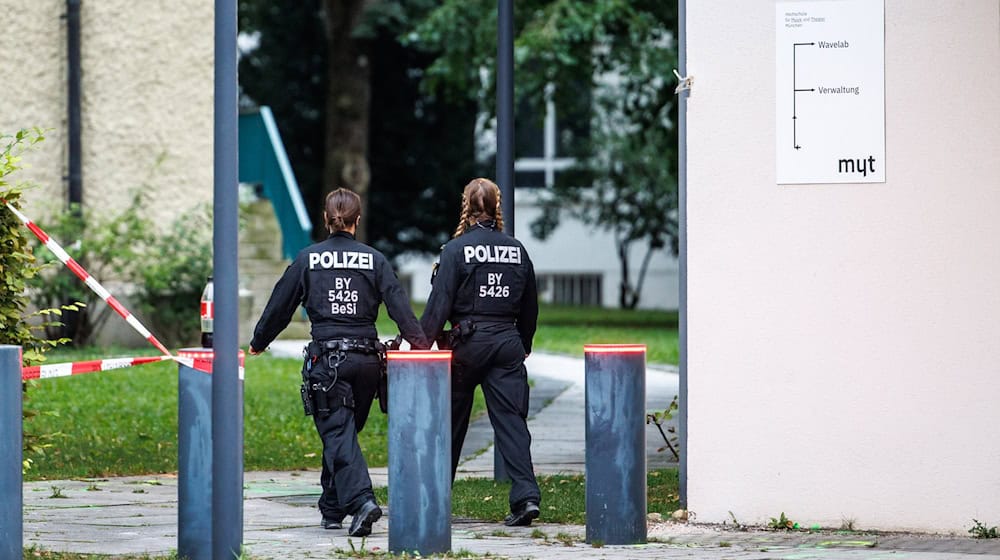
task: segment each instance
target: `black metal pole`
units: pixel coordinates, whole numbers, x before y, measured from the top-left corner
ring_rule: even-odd
[[[687,123],[686,114],[689,91],[685,90],[679,93],[678,120],[678,198],[679,264],[679,436],[680,447],[679,470],[679,500],[682,508],[687,508],[688,405],[687,290],[687,237],[686,233],[687,219],[686,207],[687,173]],[[679,72],[682,77],[687,77],[686,60],[686,0],[678,0],[678,58]]]
[[[238,152],[237,29],[237,0],[215,0],[214,175],[214,214],[213,255],[215,316],[214,321],[214,359],[212,380],[213,526],[213,559],[228,560],[241,555],[243,519],[243,426],[242,387],[239,382],[238,351],[238,271],[237,267],[238,203]]]
[[[22,558],[23,542],[22,431],[22,415],[21,346],[0,345],[0,496],[4,496],[0,502],[0,558],[7,559]]]
[[[496,181],[501,190],[504,231],[515,237],[514,152],[514,80],[513,49],[514,38],[513,23],[513,0],[498,0],[497,55],[496,71],[497,81],[496,87],[497,125]],[[506,481],[510,479],[501,453],[494,437],[494,480],[499,481]]]
[[[515,236],[514,189],[514,50],[513,0],[498,0],[497,66],[496,70],[497,82],[496,102],[497,106],[497,129],[496,180],[501,190],[502,200],[504,228],[511,236]]]
[[[80,16],[81,0],[67,0],[66,6],[67,32],[68,100],[68,205],[73,212],[78,213],[82,202],[82,136],[81,113],[81,59],[80,36]]]

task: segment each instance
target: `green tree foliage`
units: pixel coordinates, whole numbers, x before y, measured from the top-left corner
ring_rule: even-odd
[[[258,46],[250,51],[242,53],[239,64],[239,79],[243,106],[268,105],[273,111],[289,157],[317,234],[322,231],[321,204],[323,194],[323,174],[326,79],[326,42],[322,19],[319,15],[321,0],[305,0],[279,3],[262,0],[239,0],[239,25],[241,34],[258,38]]]
[[[325,236],[321,217],[323,196],[334,187],[352,185],[336,179],[324,179],[331,155],[327,145],[338,142],[329,130],[343,125],[332,122],[351,110],[352,103],[338,103],[339,98],[349,93],[328,84],[341,84],[331,60],[330,47],[343,37],[337,37],[327,18],[329,12],[362,10],[348,33],[368,69],[370,112],[366,122],[355,121],[355,133],[366,137],[370,177],[368,208],[361,222],[368,224],[368,241],[391,257],[407,251],[437,251],[458,215],[461,187],[478,172],[475,162],[473,136],[478,107],[474,100],[466,97],[452,104],[419,88],[426,68],[436,59],[437,53],[405,46],[399,37],[406,34],[438,3],[432,0],[389,1],[309,0],[279,6],[264,0],[240,0],[240,29],[245,35],[257,37],[259,45],[241,56],[240,77],[244,105],[269,105],[274,113],[314,225],[314,238]]]
[[[610,231],[615,235],[623,278],[619,293],[621,307],[634,308],[638,302],[646,267],[653,251],[665,248],[677,252],[676,109],[671,72],[676,66],[676,3],[653,0],[519,0],[515,6],[516,96],[540,108],[550,95],[559,109],[578,107],[581,99],[590,99],[589,140],[576,144],[574,155],[579,164],[542,197],[543,217],[532,226],[537,236],[548,236],[565,213]],[[474,97],[486,111],[494,110],[496,34],[496,2],[492,0],[445,0],[407,35],[407,44],[439,54],[425,72],[424,87],[430,92],[450,98]],[[629,277],[632,249],[637,241],[648,241],[651,250],[641,257],[640,273],[634,280]]]

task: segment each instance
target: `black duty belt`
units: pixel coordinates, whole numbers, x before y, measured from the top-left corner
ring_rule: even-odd
[[[315,342],[320,349],[329,352],[337,351],[348,352],[356,352],[370,354],[377,354],[384,351],[384,345],[376,339],[364,338],[338,338],[323,341]]]
[[[512,316],[488,315],[467,315],[453,321],[452,324],[457,324],[464,321],[470,321],[476,324],[508,324],[512,325],[516,323],[516,318]]]

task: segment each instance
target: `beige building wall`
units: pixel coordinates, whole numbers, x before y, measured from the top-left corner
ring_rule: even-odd
[[[782,512],[802,524],[835,527],[850,519],[857,528],[904,529],[966,533],[974,518],[993,524],[1000,518],[1000,440],[994,435],[1000,386],[1000,28],[1000,3],[996,0],[885,0],[885,184],[777,185],[775,173],[775,2],[771,0],[698,0],[687,2],[688,73],[695,79],[688,107],[688,499],[700,522],[724,522],[733,514],[740,522],[765,523]]]
[[[140,187],[149,192],[157,223],[165,225],[182,212],[212,201],[213,83],[213,3],[200,0],[177,0],[170,2],[137,2],[130,0],[81,0],[83,200],[87,209],[113,212],[129,200],[129,193]],[[0,0],[4,31],[0,37],[0,132],[9,134],[23,127],[36,126],[47,129],[46,140],[24,160],[29,167],[20,177],[39,184],[39,188],[26,194],[24,210],[32,219],[65,208],[67,196],[67,77],[65,0]]]

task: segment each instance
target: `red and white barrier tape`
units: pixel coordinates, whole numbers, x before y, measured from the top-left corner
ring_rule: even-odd
[[[156,356],[154,357],[140,357],[114,358],[77,362],[73,362],[26,367],[22,368],[22,380],[54,378],[101,371],[106,371],[126,368],[139,365],[173,359],[169,356]]]
[[[54,240],[49,237],[45,232],[15,208],[9,202],[5,204],[29,230],[68,268],[78,277],[96,294],[122,317],[136,331],[167,357],[173,357],[167,348],[154,337],[149,330],[80,265]]]
[[[95,372],[115,370],[168,360],[173,360],[190,368],[210,374],[213,369],[213,352],[198,353],[186,352],[182,350],[180,356],[131,357],[121,358],[115,358],[24,367],[22,369],[22,380],[55,378]],[[238,379],[244,379],[243,352],[239,351]]]

